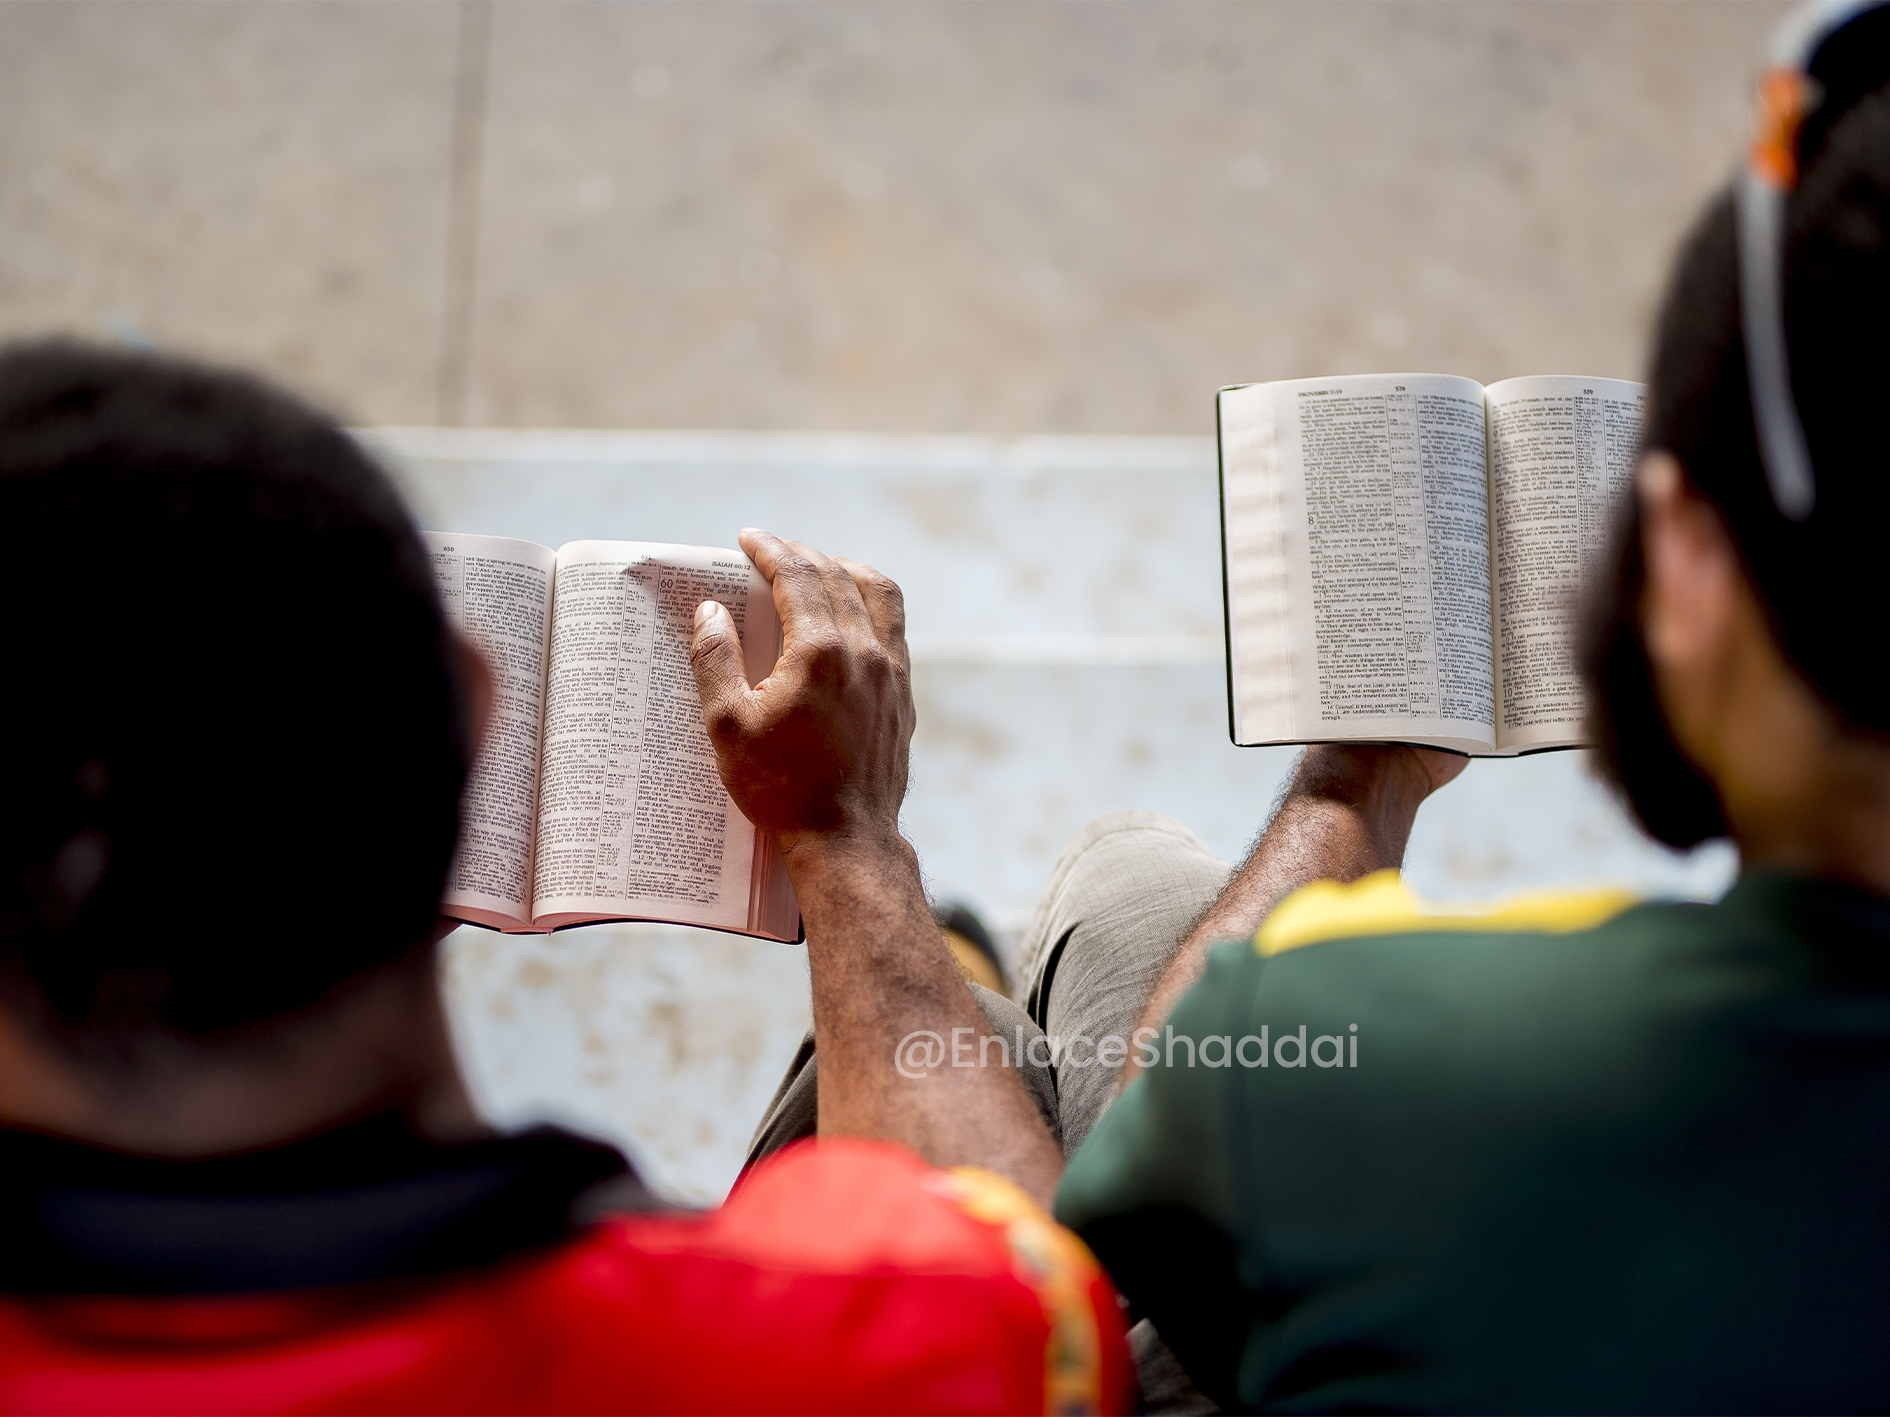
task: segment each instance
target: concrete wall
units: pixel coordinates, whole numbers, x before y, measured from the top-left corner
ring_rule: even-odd
[[[0,336],[53,328],[150,340],[256,364],[311,390],[358,423],[1175,433],[1207,431],[1211,390],[1227,382],[1395,366],[1493,377],[1556,370],[1635,376],[1662,267],[1680,230],[1737,152],[1748,76],[1777,4],[948,4],[273,3],[13,3],[0,4]]]
[[[907,591],[918,717],[903,825],[936,896],[970,901],[1001,933],[1021,929],[1064,843],[1092,816],[1132,806],[1163,811],[1190,825],[1225,860],[1237,860],[1295,759],[1292,748],[1236,749],[1227,738],[1214,451],[1211,439],[1122,435],[1002,440],[966,436],[391,429],[372,435],[427,525],[442,530],[498,530],[551,545],[594,535],[729,545],[739,516],[790,529],[816,544],[846,546],[896,576]],[[494,1117],[564,1116],[633,1144],[665,1183],[694,1196],[713,1196],[734,1176],[745,1140],[809,1017],[800,950],[659,926],[584,929],[537,941],[459,930],[448,948],[454,1015],[476,1087]],[[1432,900],[1477,900],[1539,886],[1621,884],[1664,895],[1715,895],[1733,865],[1724,844],[1679,856],[1642,838],[1574,753],[1516,760],[1477,763],[1420,812],[1405,863],[1408,877]]]

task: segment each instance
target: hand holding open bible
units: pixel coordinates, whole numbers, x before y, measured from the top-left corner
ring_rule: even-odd
[[[513,538],[423,533],[448,616],[483,652],[494,673],[496,698],[487,738],[463,796],[461,839],[441,909],[449,917],[510,932],[537,932],[610,918],[663,920],[786,940],[800,936],[799,909],[779,851],[734,805],[718,773],[689,661],[698,604],[710,599],[726,607],[740,637],[748,681],[766,678],[781,647],[781,631],[770,589],[743,552],[652,543],[580,541],[552,550]]]
[[[1574,658],[1579,591],[1600,567],[1614,508],[1629,488],[1640,435],[1644,387],[1626,381],[1565,376],[1521,377],[1484,387],[1468,379],[1428,373],[1288,381],[1223,388],[1218,403],[1231,735],[1238,745],[1331,741],[1407,742],[1491,757],[1582,744],[1583,696]]]

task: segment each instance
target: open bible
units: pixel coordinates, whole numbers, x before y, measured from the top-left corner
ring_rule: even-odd
[[[1644,388],[1627,381],[1565,376],[1520,377],[1485,386],[1452,375],[1400,374],[1286,381],[1225,388],[1217,400],[1231,736],[1240,745],[1328,741],[1404,741],[1495,757],[1581,744],[1584,697],[1574,659],[1578,594],[1600,564],[1618,501],[1626,495],[1639,445]]]
[[[800,938],[799,907],[775,844],[742,816],[720,779],[689,662],[696,606],[709,598],[726,606],[741,636],[749,683],[767,677],[780,650],[781,634],[769,586],[740,551],[637,542],[577,541],[555,551],[520,539],[426,532],[423,537],[447,614],[484,654],[496,678],[496,698],[484,744],[463,795],[461,836],[441,910],[452,918],[509,932],[543,932],[570,925],[613,919],[661,920],[785,940]]]

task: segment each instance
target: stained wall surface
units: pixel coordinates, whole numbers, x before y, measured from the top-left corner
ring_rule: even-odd
[[[922,722],[907,822],[935,884],[1015,928],[1062,842],[1092,812],[1142,804],[1187,817],[1222,854],[1237,855],[1264,812],[1289,755],[1232,750],[1222,724],[1210,415],[1214,388],[1235,381],[1402,367],[1494,378],[1531,371],[1637,376],[1663,268],[1698,205],[1729,171],[1742,138],[1745,92],[1778,3],[957,4],[461,2],[0,0],[0,339],[53,331],[203,354],[265,370],[372,429],[430,524],[541,539],[620,535],[729,544],[736,526],[761,520],[884,564],[910,591]],[[448,946],[448,987],[474,1088],[498,1120],[558,1115],[625,1142],[667,1188],[698,1199],[719,1195],[808,1015],[798,952],[652,927],[610,927],[524,943],[463,931]],[[1476,767],[1421,818],[1409,868],[1427,890],[1476,897],[1531,883],[1606,878],[1701,894],[1725,877],[1724,854],[1672,859],[1641,843],[1573,756]],[[688,436],[602,432],[521,444],[517,429],[725,430]],[[425,430],[440,424],[482,427],[457,445]]]
[[[1227,732],[1214,448],[1211,439],[1114,435],[1006,440],[970,436],[381,429],[370,435],[427,525],[444,531],[495,530],[552,545],[596,535],[726,546],[747,517],[820,545],[845,546],[897,578],[906,591],[918,720],[903,824],[935,897],[967,901],[1012,944],[1065,843],[1090,817],[1132,806],[1165,812],[1190,826],[1223,860],[1238,860],[1294,761],[1293,749],[1236,749]],[[724,1185],[809,1016],[800,949],[653,926],[578,929],[544,940],[504,939],[465,929],[452,938],[449,979],[476,1084],[497,1116],[569,1115],[632,1140],[665,1180],[701,1196]],[[1734,864],[1723,843],[1679,856],[1641,837],[1575,752],[1475,764],[1420,811],[1405,862],[1408,878],[1433,901],[1475,901],[1534,887],[1616,884],[1665,895],[1713,896]]]

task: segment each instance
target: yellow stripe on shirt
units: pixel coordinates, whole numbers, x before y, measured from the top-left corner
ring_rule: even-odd
[[[987,1225],[1002,1226],[1017,1277],[1036,1293],[1049,1325],[1045,1349],[1045,1410],[1047,1417],[1069,1417],[1100,1412],[1102,1375],[1101,1339],[1089,1289],[1100,1274],[1100,1266],[1083,1242],[1053,1219],[1013,1182],[982,1167],[958,1166],[934,1175],[930,1188],[956,1202],[965,1213]]]
[[[1597,927],[1637,903],[1635,894],[1621,889],[1530,892],[1484,906],[1435,906],[1423,901],[1406,887],[1399,872],[1388,868],[1349,884],[1326,881],[1312,883],[1291,893],[1273,909],[1254,936],[1253,947],[1264,958],[1306,945],[1337,939],[1418,932],[1521,932],[1570,933]]]

